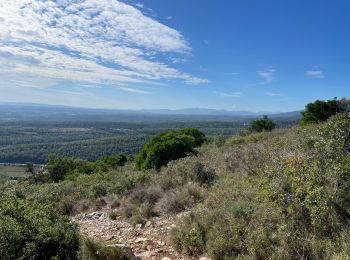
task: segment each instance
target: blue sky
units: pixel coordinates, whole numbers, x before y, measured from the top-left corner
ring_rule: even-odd
[[[49,1],[27,0],[1,0],[0,8],[0,102],[29,102],[89,107],[141,109],[148,108],[186,108],[193,107],[271,112],[299,110],[308,102],[318,99],[349,97],[350,67],[350,0],[291,1],[262,0],[171,0],[118,1],[114,0],[63,0]]]

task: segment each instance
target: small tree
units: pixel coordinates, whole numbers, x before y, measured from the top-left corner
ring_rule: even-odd
[[[335,99],[331,100],[325,101],[320,100],[316,100],[315,102],[307,104],[305,108],[305,111],[301,112],[302,117],[301,122],[305,124],[310,123],[317,123],[325,121],[329,118],[342,110],[339,101]],[[344,106],[346,105],[344,101]]]
[[[50,179],[55,182],[59,182],[59,181],[63,180],[66,175],[67,174],[77,169],[79,169],[85,166],[86,162],[73,158],[70,157],[60,156],[53,154],[48,155],[48,160],[46,166],[47,171],[48,169],[49,177]]]
[[[169,131],[157,134],[147,143],[143,147],[135,159],[136,167],[143,170],[153,168],[158,169],[162,166],[167,164],[169,161],[184,157],[189,153],[194,152],[194,148],[199,146],[206,141],[205,135],[197,129],[190,128],[186,128],[178,131]]]
[[[250,123],[250,130],[254,132],[272,131],[276,126],[272,119],[268,118],[269,117],[265,115],[263,118],[254,120]]]

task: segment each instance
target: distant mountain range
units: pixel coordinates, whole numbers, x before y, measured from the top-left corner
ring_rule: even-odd
[[[296,111],[285,113],[254,112],[242,111],[234,111],[198,108],[193,108],[172,110],[168,109],[143,109],[137,110],[125,109],[102,109],[84,108],[56,105],[52,105],[28,103],[0,103],[0,121],[86,121],[122,121],[167,120],[220,120],[250,118],[258,117],[264,115],[268,115],[273,118],[285,119],[297,119],[300,115],[300,111]]]

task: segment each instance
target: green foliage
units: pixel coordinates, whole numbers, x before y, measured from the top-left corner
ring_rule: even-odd
[[[226,168],[210,190],[206,199],[193,213],[186,217],[181,225],[172,231],[171,239],[177,250],[196,255],[206,254],[215,259],[348,259],[350,255],[350,240],[344,238],[350,235],[349,223],[350,217],[350,113],[340,113],[331,118],[323,125],[299,127],[276,134],[271,134],[265,138],[253,143],[222,147],[220,154],[226,154]],[[221,158],[217,161],[223,163]]]
[[[126,165],[125,167],[121,167],[116,170],[111,170],[103,174],[80,174],[74,178],[70,179],[66,179],[57,183],[48,182],[37,185],[29,181],[24,181],[13,184],[9,183],[1,187],[0,192],[17,196],[46,205],[50,205],[64,215],[72,215],[102,206],[97,204],[100,198],[116,194],[121,195],[125,195],[138,185],[149,182],[150,177],[149,173],[137,171],[130,166],[132,165]]]
[[[79,248],[79,237],[77,228],[65,217],[64,218],[51,208],[32,201],[25,200],[11,197],[1,197],[0,204],[0,254],[2,259],[77,259],[77,255]]]
[[[250,123],[250,125],[249,129],[253,132],[257,132],[272,131],[276,126],[272,119],[268,118],[268,116],[264,116],[263,118],[254,120]]]
[[[98,166],[102,167],[105,166],[109,168],[115,168],[118,166],[124,166],[127,161],[127,157],[123,154],[113,154],[115,155],[105,156],[95,162],[95,164],[98,168]]]
[[[58,156],[59,155],[50,154],[48,158],[47,165],[46,163],[46,168],[49,174],[50,179],[55,182],[57,182],[63,180],[66,174],[73,171],[78,168],[82,167],[82,169],[85,165],[85,162],[84,162],[80,160],[68,157]]]
[[[334,99],[332,100],[323,101],[321,100],[316,100],[315,102],[307,104],[305,108],[305,111],[301,112],[302,117],[301,122],[305,124],[310,123],[317,123],[325,121],[333,115],[337,113],[342,111],[342,109],[345,109],[338,100]]]
[[[69,157],[54,155],[49,155],[47,163],[45,167],[49,174],[50,179],[55,182],[61,181],[65,179],[73,179],[77,178],[81,174],[91,174],[99,172],[106,172],[110,169],[116,168],[118,166],[124,166],[127,161],[127,157],[122,154],[117,154],[103,157],[95,162],[86,162],[82,160]]]
[[[253,132],[255,133],[251,133],[240,135],[235,135],[227,139],[226,142],[227,145],[244,145],[250,143],[256,143],[262,140],[264,140],[268,138],[269,134],[268,132]]]
[[[137,156],[135,161],[137,168],[143,170],[153,168],[158,169],[162,166],[167,164],[169,161],[184,157],[188,154],[194,152],[194,148],[199,146],[206,141],[205,135],[196,129],[189,128],[176,131],[169,131],[161,133],[156,135],[147,143],[143,147]]]
[[[185,135],[190,136],[194,138],[194,142],[193,146],[196,147],[200,146],[201,145],[208,140],[206,138],[204,133],[195,128],[185,128],[178,131],[179,136],[180,135]]]

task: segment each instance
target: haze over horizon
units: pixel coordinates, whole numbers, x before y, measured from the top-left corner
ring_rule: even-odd
[[[301,110],[306,103],[316,100],[347,97],[350,78],[350,35],[348,31],[350,24],[350,2],[345,0],[333,1],[328,0],[300,2],[290,0],[284,1],[271,0],[262,2],[257,0],[209,1],[179,0],[175,1],[151,0],[138,1],[128,0],[79,0],[75,1],[3,0],[0,4],[0,102],[20,102],[95,108],[126,109],[172,109],[199,108],[231,110],[282,112]]]

